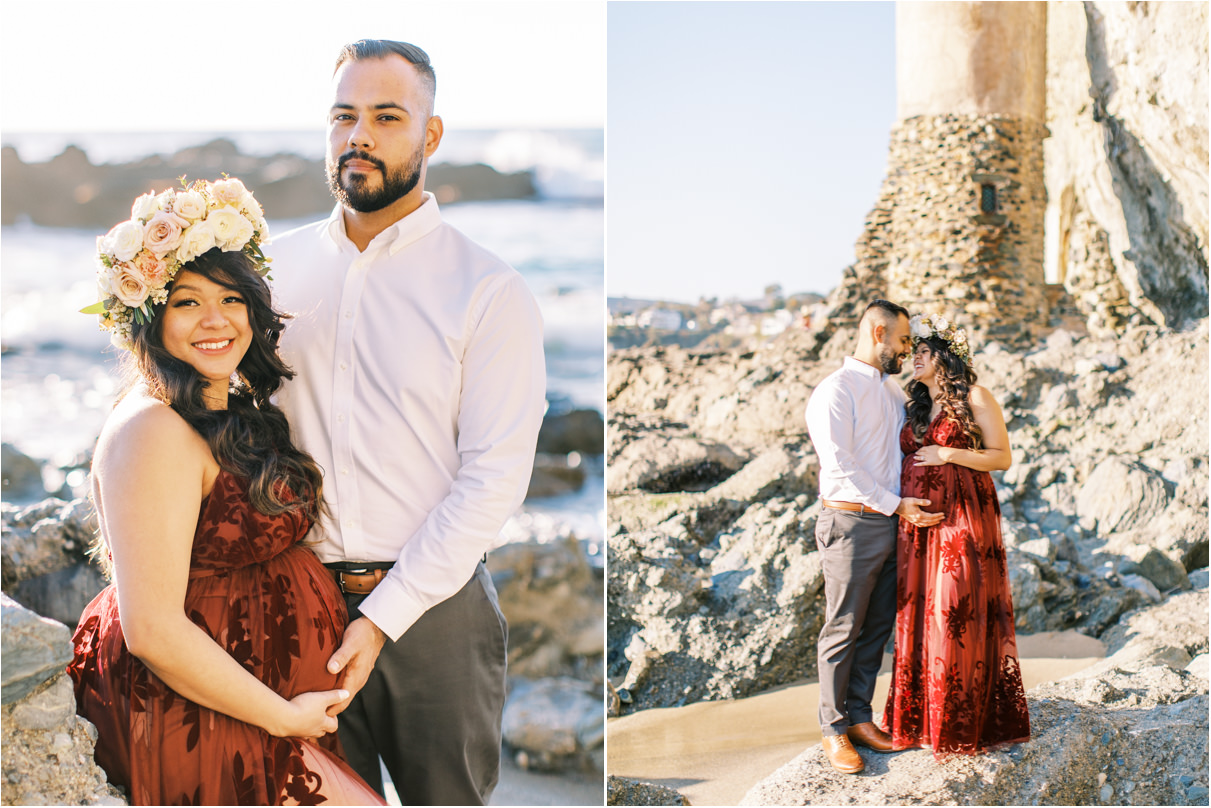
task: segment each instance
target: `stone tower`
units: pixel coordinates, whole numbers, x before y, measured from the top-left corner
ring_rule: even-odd
[[[831,298],[836,326],[851,322],[867,300],[883,295],[915,311],[942,311],[983,338],[1011,342],[1031,338],[1048,319],[1043,230],[1046,207],[1043,158],[1046,100],[1046,2],[914,2],[897,4],[896,23],[898,120],[892,131],[886,179],[856,247],[856,260]]]

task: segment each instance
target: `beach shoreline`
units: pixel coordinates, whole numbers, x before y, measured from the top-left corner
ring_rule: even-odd
[[[814,680],[804,680],[741,699],[696,703],[682,707],[649,709],[608,720],[607,770],[609,774],[670,787],[682,793],[692,805],[735,805],[758,782],[821,740],[816,714],[819,684]],[[1027,689],[1072,675],[1106,657],[1104,643],[1073,630],[1017,636],[1024,683]],[[886,654],[874,698],[876,709],[886,702],[892,657]]]

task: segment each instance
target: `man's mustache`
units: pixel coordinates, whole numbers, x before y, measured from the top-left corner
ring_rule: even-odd
[[[339,171],[344,168],[348,161],[353,160],[357,160],[370,163],[382,172],[386,172],[385,162],[375,158],[364,152],[356,151],[351,151],[344,154],[339,158],[337,166]]]

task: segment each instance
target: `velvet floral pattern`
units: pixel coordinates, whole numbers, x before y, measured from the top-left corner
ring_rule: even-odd
[[[882,723],[897,750],[928,745],[937,757],[949,753],[972,754],[1030,738],[1029,717],[1017,653],[1012,602],[1000,526],[1001,512],[990,474],[954,464],[915,467],[913,454],[919,448],[907,423],[901,434],[902,464],[901,495],[930,499],[926,512],[945,511],[944,521],[931,528],[918,528],[901,519],[897,547],[897,614],[893,676]],[[926,431],[925,444],[971,448],[958,424],[939,415]]]
[[[126,650],[115,587],[110,585],[85,609],[73,638],[75,657],[67,670],[74,680],[78,712],[98,727],[95,757],[113,783],[126,786],[132,805],[256,805],[383,804],[381,798],[343,762],[335,734],[317,741],[276,737],[259,728],[201,706],[177,694]],[[287,699],[303,692],[336,688],[338,678],[326,671],[327,660],[340,643],[347,620],[344,601],[327,570],[299,541],[311,526],[304,516],[292,513],[269,517],[256,511],[248,500],[246,481],[221,471],[202,506],[192,548],[185,614],[258,679]]]

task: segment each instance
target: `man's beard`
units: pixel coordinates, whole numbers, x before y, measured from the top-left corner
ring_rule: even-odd
[[[327,180],[330,191],[340,204],[360,213],[372,213],[387,207],[412,191],[419,183],[422,169],[423,147],[417,150],[408,164],[390,172],[384,162],[363,152],[351,151],[342,155],[334,166],[330,161],[326,166]],[[345,183],[341,183],[341,171],[347,162],[354,159],[371,163],[377,168],[382,178],[381,185],[375,190],[369,189],[370,177],[366,172],[353,173]]]
[[[898,352],[880,346],[877,355],[881,371],[888,375],[896,375],[900,373],[902,369],[903,356]]]

